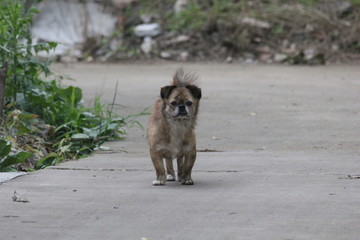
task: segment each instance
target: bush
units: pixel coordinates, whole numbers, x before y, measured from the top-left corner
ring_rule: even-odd
[[[112,114],[112,107],[115,102],[108,106],[103,105],[97,97],[93,108],[86,108],[81,104],[82,92],[80,88],[71,86],[64,88],[59,85],[49,69],[49,61],[40,61],[36,54],[40,51],[50,51],[57,46],[55,42],[45,42],[38,44],[32,44],[29,29],[33,15],[39,12],[34,7],[27,8],[20,1],[0,0],[0,112],[1,116],[0,135],[0,171],[11,171],[15,169],[40,169],[50,165],[56,164],[63,160],[83,157],[92,152],[108,139],[122,139],[126,133],[124,128],[134,124],[140,125],[134,120],[134,116],[122,117]],[[43,81],[44,76],[53,80]],[[27,167],[20,165],[26,161]]]

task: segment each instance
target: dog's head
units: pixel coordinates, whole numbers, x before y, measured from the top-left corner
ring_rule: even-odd
[[[182,87],[175,86],[171,85],[172,86],[166,86],[161,89],[161,97],[164,103],[164,112],[176,119],[195,119],[198,111],[199,101],[201,97],[201,89],[194,85],[189,85]]]

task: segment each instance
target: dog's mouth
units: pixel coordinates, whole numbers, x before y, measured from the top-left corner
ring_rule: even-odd
[[[174,118],[183,119],[187,119],[191,116],[189,116],[189,111],[187,107],[183,105],[179,105],[181,106],[176,107],[174,112],[173,115]]]
[[[177,113],[179,114],[175,114],[174,113],[173,118],[178,119],[188,119],[191,117],[186,113]]]

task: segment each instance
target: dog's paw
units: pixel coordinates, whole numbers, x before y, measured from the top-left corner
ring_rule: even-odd
[[[170,174],[169,173],[166,177],[166,181],[175,181],[175,176],[174,176]]]
[[[192,179],[187,179],[189,180],[182,180],[181,183],[183,185],[194,185],[194,183]]]
[[[160,186],[165,185],[165,181],[161,180],[154,180],[152,183],[153,186]]]

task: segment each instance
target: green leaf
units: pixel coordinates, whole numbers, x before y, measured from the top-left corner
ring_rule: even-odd
[[[32,132],[31,131],[31,129],[21,122],[17,123],[19,124],[16,124],[17,135],[19,135],[19,136],[24,134]]]
[[[55,49],[57,47],[58,43],[49,41],[49,42],[46,43],[48,44],[50,49]]]
[[[0,171],[3,172],[16,172],[18,171],[14,168],[9,166],[8,167],[2,168]]]
[[[1,45],[0,44],[0,48],[9,53],[11,53],[11,51],[5,47]]]
[[[4,158],[10,153],[11,149],[11,143],[7,141],[0,139],[0,160]]]
[[[19,153],[12,155],[8,155],[6,159],[1,162],[0,169],[0,171],[5,168],[11,165],[16,164],[22,163],[28,158],[31,156],[31,153],[23,152],[19,152]]]
[[[31,8],[30,11],[32,13],[38,14],[41,12],[39,10],[35,8]]]
[[[87,112],[83,112],[80,114],[84,117],[89,118],[94,118],[95,117],[93,113]]]
[[[71,139],[81,140],[82,139],[87,139],[91,138],[87,135],[82,133],[76,133],[78,134],[73,134],[71,137]]]
[[[46,157],[41,159],[36,163],[35,168],[37,170],[43,169],[44,168],[48,166],[52,166],[57,164],[57,163],[61,160],[57,158],[56,154],[50,154],[50,155]]]
[[[99,133],[100,135],[100,129],[99,131],[98,127],[94,127],[96,128],[90,128],[92,129],[86,128],[82,128],[82,129],[84,133],[85,134],[90,138],[94,138],[98,137]]]
[[[72,104],[76,105],[82,98],[82,91],[81,89],[77,87],[70,86],[64,89],[60,89],[59,92],[61,95],[69,101],[70,99],[71,104]]]

